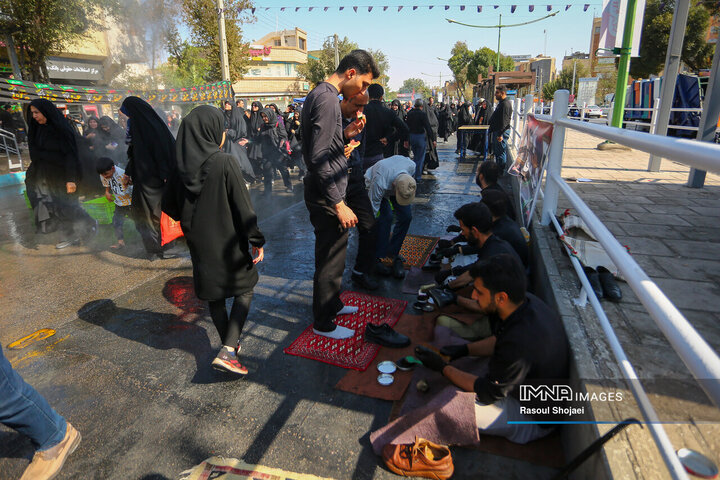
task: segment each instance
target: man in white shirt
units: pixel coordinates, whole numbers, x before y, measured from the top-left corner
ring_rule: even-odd
[[[398,254],[408,231],[412,218],[412,211],[410,205],[415,198],[416,186],[414,176],[416,165],[410,158],[397,155],[379,161],[365,172],[365,179],[374,214],[377,218],[377,237],[376,256],[378,260],[388,257],[392,260],[392,269],[378,262],[377,271],[382,274],[403,278],[405,273],[402,257]],[[390,233],[394,217],[395,225],[391,238]]]

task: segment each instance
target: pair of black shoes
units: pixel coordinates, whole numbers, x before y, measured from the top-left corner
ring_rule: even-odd
[[[363,289],[372,291],[378,289],[379,285],[378,281],[373,278],[370,274],[366,273],[356,273],[354,270],[351,277],[353,284]]]
[[[378,274],[384,276],[392,276],[398,279],[403,279],[405,275],[404,259],[398,255],[393,260],[391,266],[386,265],[380,261],[376,264],[375,271]]]
[[[365,328],[364,337],[365,341],[391,348],[403,348],[409,346],[411,342],[408,337],[397,332],[386,323],[379,325],[368,323]]]
[[[607,268],[600,266],[596,270],[590,267],[584,267],[585,273],[591,285],[594,292],[598,299],[605,298],[613,302],[619,302],[622,298],[622,293],[613,275]]]

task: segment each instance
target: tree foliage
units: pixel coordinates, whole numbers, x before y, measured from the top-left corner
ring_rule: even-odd
[[[119,14],[120,10],[118,0],[6,0],[0,3],[0,31],[12,33],[20,59],[25,71],[33,81],[48,81],[46,59],[53,52],[61,51],[74,42],[83,38],[88,30],[99,27],[98,20],[109,14]]]
[[[640,56],[631,60],[630,74],[636,78],[647,78],[651,75],[656,75],[663,71],[675,4],[674,0],[648,0],[646,6],[641,37]],[[681,57],[683,62],[691,69],[695,71],[710,67],[714,50],[713,44],[706,44],[705,37],[709,25],[710,13],[704,4],[697,0],[693,0],[690,8]]]
[[[431,90],[422,79],[416,78],[410,78],[405,80],[400,88],[399,87],[398,93],[411,93],[415,92],[416,95],[420,95],[424,98],[427,98],[431,96]]]
[[[483,47],[473,52],[467,46],[466,42],[456,42],[451,51],[451,57],[448,61],[448,66],[452,72],[460,91],[463,92],[477,83],[479,74],[487,78],[491,66],[494,72],[497,68],[497,52],[487,47]],[[500,71],[514,71],[514,62],[511,58],[500,54]]]
[[[560,74],[553,80],[543,85],[542,92],[543,99],[552,101],[555,91],[562,89],[578,92],[579,79],[588,76],[588,68],[582,63],[576,63],[575,79],[575,84],[574,89],[572,88],[573,80],[573,67],[569,66],[562,70]]]
[[[313,53],[316,58],[308,58],[308,63],[303,65],[298,65],[298,76],[308,81],[313,87],[323,81],[335,71],[334,39],[328,37],[324,42],[321,50]],[[383,52],[379,50],[366,49],[372,55],[376,62],[380,71],[380,76],[377,82],[386,85],[389,79],[387,75],[389,68],[389,61]],[[338,38],[338,58],[341,59],[353,50],[359,48],[358,44],[348,39],[348,37]]]

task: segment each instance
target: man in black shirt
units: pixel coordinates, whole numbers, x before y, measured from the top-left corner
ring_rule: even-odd
[[[382,86],[378,84],[373,84],[368,87],[368,92],[370,101],[363,111],[367,119],[367,124],[365,130],[365,149],[363,159],[363,167],[365,171],[384,158],[383,152],[390,139],[396,136],[402,141],[407,144],[408,131],[407,125],[391,110],[383,105],[382,100],[384,94],[384,90]]]
[[[529,250],[527,242],[517,223],[509,218],[506,214],[508,200],[507,196],[504,192],[496,190],[487,190],[483,192],[481,202],[488,206],[492,216],[492,230],[494,234],[506,241],[510,244],[518,255],[524,266],[528,268]]]
[[[354,212],[344,202],[348,180],[347,161],[344,151],[344,138],[353,138],[361,132],[365,125],[365,118],[357,118],[343,132],[341,111],[338,96],[341,92],[346,99],[366,91],[373,79],[380,75],[373,57],[364,50],[353,50],[341,60],[336,71],[324,82],[319,83],[307,96],[301,115],[301,125],[302,149],[308,172],[304,180],[305,187],[304,196],[316,237],[315,248],[315,271],[313,279],[313,299],[314,333],[336,339],[349,338],[355,334],[353,330],[335,325],[334,320],[337,315],[352,313],[358,309],[343,306],[339,297],[345,263],[348,234],[348,229],[355,226],[358,220]]]
[[[500,172],[500,169],[497,163],[493,160],[485,160],[479,165],[476,177],[476,183],[480,188],[484,195],[485,191],[495,190],[507,194],[503,188],[497,183]],[[506,213],[512,220],[516,220],[515,210],[509,196],[507,196]]]
[[[436,146],[436,136],[432,127],[424,110],[424,102],[421,98],[415,101],[415,107],[408,112],[406,121],[409,132],[409,141],[413,154],[413,158],[416,164],[415,178],[418,183],[421,179],[427,146],[427,139],[429,138],[434,146]]]
[[[497,85],[495,92],[495,97],[499,102],[490,119],[489,128],[491,135],[495,160],[503,171],[506,167],[506,157],[507,139],[509,138],[510,132],[513,109],[510,99],[507,98],[506,87],[503,85]]]
[[[463,345],[444,346],[439,351],[453,361],[466,355],[488,357],[488,374],[477,376],[463,371],[447,363],[436,352],[418,347],[415,355],[425,366],[440,373],[459,388],[477,395],[476,420],[480,433],[502,436],[514,442],[523,444],[547,435],[551,430],[535,424],[523,424],[515,422],[531,422],[537,418],[526,412],[528,407],[542,406],[525,401],[519,396],[520,385],[546,385],[566,380],[569,375],[569,345],[560,317],[540,299],[526,292],[526,282],[524,272],[517,260],[507,255],[500,255],[474,265],[471,269],[473,280],[472,299],[482,311],[490,316],[494,334],[486,339]]]

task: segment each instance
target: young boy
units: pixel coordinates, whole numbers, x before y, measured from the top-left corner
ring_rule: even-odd
[[[97,171],[100,175],[102,184],[105,188],[105,196],[108,201],[113,201],[114,195],[115,209],[112,222],[118,242],[109,248],[116,249],[125,247],[123,227],[125,217],[130,217],[131,213],[131,209],[132,185],[124,186],[123,179],[125,173],[123,169],[117,167],[111,159],[106,157],[102,157],[98,159],[96,166]]]

